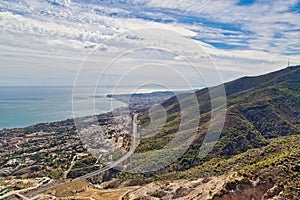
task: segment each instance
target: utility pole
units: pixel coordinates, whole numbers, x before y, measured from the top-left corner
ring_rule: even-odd
[[[288,59],[288,68],[290,65],[290,59]]]

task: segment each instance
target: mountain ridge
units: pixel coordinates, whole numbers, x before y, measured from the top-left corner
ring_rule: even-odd
[[[230,156],[238,154],[252,148],[256,148],[267,145],[269,139],[287,135],[299,134],[300,129],[299,124],[300,101],[299,94],[300,66],[290,67],[274,72],[256,77],[244,77],[224,84],[225,90],[227,94],[227,111],[225,124],[221,136],[212,153],[214,155]],[[177,99],[175,95],[161,104],[167,111],[168,115],[167,122],[162,131],[159,132],[157,136],[143,140],[137,150],[139,152],[144,152],[160,148],[171,140],[178,129],[178,125],[180,118],[180,106]],[[194,155],[200,148],[208,126],[210,118],[210,103],[208,103],[210,98],[208,89],[206,88],[195,92],[198,98],[200,110],[202,111],[201,116],[202,124],[199,128],[197,138],[187,152],[192,151]],[[148,120],[147,113],[141,115],[140,121],[147,124]],[[189,94],[180,94],[187,99],[190,98]],[[247,79],[247,83],[241,84]],[[146,145],[150,143],[154,145]]]
[[[225,124],[220,138],[217,142],[212,152],[202,159],[197,158],[200,148],[203,141],[210,118],[209,92],[208,88],[203,89],[196,92],[199,103],[201,120],[203,124],[199,126],[198,135],[190,147],[181,158],[169,165],[164,169],[141,175],[137,175],[121,172],[117,177],[132,185],[139,184],[152,182],[156,180],[169,181],[173,184],[178,180],[187,179],[191,181],[195,181],[202,178],[212,180],[216,177],[222,178],[223,186],[216,192],[211,190],[210,198],[199,192],[199,199],[231,199],[235,200],[242,199],[300,199],[300,189],[296,186],[300,183],[299,176],[299,159],[294,160],[300,153],[299,149],[300,121],[299,117],[300,109],[300,66],[292,66],[277,71],[255,77],[244,77],[224,84],[227,96],[227,110]],[[180,120],[180,110],[178,100],[174,96],[162,103],[169,116],[165,127],[155,136],[142,140],[137,152],[148,152],[161,148],[171,140],[178,129],[176,125]],[[158,189],[156,191],[146,195],[145,199],[160,194],[161,199],[168,199],[168,190]],[[182,194],[182,199],[192,198],[192,193],[183,182],[181,186],[186,189],[186,194]],[[143,114],[140,119],[142,123],[148,123],[147,114]],[[186,99],[190,98],[189,94],[182,94]],[[130,194],[135,196],[135,191]],[[219,88],[217,86],[209,89]],[[143,188],[151,187],[147,185]]]

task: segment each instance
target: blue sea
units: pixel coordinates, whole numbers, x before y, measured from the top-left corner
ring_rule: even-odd
[[[0,86],[0,130],[4,128],[15,128],[24,127],[38,123],[58,121],[73,118],[72,99],[73,87],[39,86]],[[77,102],[77,111],[80,107],[79,115],[84,116],[91,115],[91,114],[88,108],[91,104],[95,104],[94,94],[89,94],[91,90],[85,90],[84,88],[80,90],[81,94],[77,93],[78,97],[74,96]],[[96,102],[94,113],[104,113],[110,111],[114,108],[125,106],[124,103],[107,98],[105,92],[102,94],[97,94]]]

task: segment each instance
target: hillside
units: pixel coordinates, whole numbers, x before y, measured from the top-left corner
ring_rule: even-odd
[[[300,66],[293,66],[279,71],[256,77],[245,77],[225,84],[227,99],[227,112],[225,124],[220,138],[211,153],[206,157],[201,159],[197,157],[201,145],[210,119],[210,100],[207,88],[196,92],[201,112],[201,119],[202,123],[199,127],[197,136],[190,147],[184,155],[175,162],[163,169],[152,173],[147,173],[140,175],[125,173],[120,173],[116,176],[126,181],[131,179],[130,184],[138,184],[150,182],[157,180],[191,179],[222,175],[238,168],[244,168],[251,171],[251,179],[257,176],[272,176],[269,181],[268,188],[266,185],[266,191],[276,184],[282,183],[292,190],[293,195],[300,195],[298,192],[300,183],[298,179],[289,179],[285,177],[297,177],[298,172],[294,155],[299,153],[299,138],[292,136],[300,134],[300,120],[299,116],[300,108]],[[136,152],[150,152],[161,148],[174,138],[175,133],[178,129],[177,124],[179,123],[180,109],[176,97],[172,97],[162,104],[167,111],[168,115],[166,124],[158,134],[151,137],[143,138]],[[149,122],[149,117],[146,112],[140,116],[141,126]],[[186,101],[191,98],[189,94],[184,94]],[[232,160],[239,160],[240,163],[231,163]],[[284,163],[289,163],[287,171],[282,170],[287,168]],[[256,158],[258,152],[263,155]],[[252,149],[256,149],[257,152],[253,154]],[[279,174],[285,174],[285,176],[279,176]],[[288,150],[289,147],[296,149]],[[142,162],[148,163],[147,159]],[[283,140],[287,140],[286,144]],[[168,158],[164,158],[167,162]],[[249,181],[248,185],[252,185]]]
[[[219,141],[214,151],[215,155],[229,156],[243,152],[251,148],[255,148],[267,145],[269,139],[287,135],[299,134],[300,126],[299,111],[300,113],[300,80],[300,66],[286,68],[276,72],[256,77],[246,77],[224,84],[227,97],[227,110],[226,121]],[[180,110],[176,97],[171,98],[162,104],[168,112],[168,120],[162,131],[156,136],[145,139],[145,143],[151,141],[154,143],[160,143],[161,139],[165,137],[172,137],[172,134],[176,132],[176,125],[179,122]],[[210,115],[210,99],[208,89],[204,89],[196,92],[198,99],[201,112],[201,126],[198,131],[199,133],[197,140],[194,144],[196,149],[198,144],[201,144],[202,135],[206,133],[206,123],[209,123]],[[147,146],[140,145],[139,150],[144,151],[154,149],[156,146]],[[145,124],[149,119],[146,112],[140,119]],[[190,98],[189,94],[185,94],[186,102]],[[165,139],[166,143],[169,140]]]
[[[194,199],[227,200],[277,199],[299,199],[300,195],[299,182],[300,164],[299,160],[300,152],[300,135],[286,136],[270,140],[270,144],[262,148],[252,149],[228,159],[222,158],[215,158],[200,165],[181,172],[175,172],[163,175],[161,181],[152,182],[128,193],[125,199],[187,199],[185,200]]]

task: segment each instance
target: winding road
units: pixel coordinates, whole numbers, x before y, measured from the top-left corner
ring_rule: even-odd
[[[139,138],[137,128],[137,120],[138,114],[135,114],[133,117],[133,131],[132,140],[133,142],[131,147],[127,154],[126,154],[120,159],[108,166],[100,170],[95,171],[82,176],[75,179],[81,179],[81,180],[89,178],[102,173],[108,170],[118,166],[121,163],[126,160],[132,155],[139,144]]]

